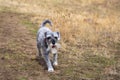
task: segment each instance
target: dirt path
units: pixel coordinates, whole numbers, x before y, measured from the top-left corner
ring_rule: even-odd
[[[29,32],[26,28],[25,26],[20,23],[20,17],[18,17],[22,14],[18,14],[6,12],[1,12],[0,15],[0,80],[50,80],[48,76],[44,70],[44,68],[40,65],[39,65],[37,61],[31,59],[34,57],[35,57],[36,51],[36,45],[35,38],[31,37]]]

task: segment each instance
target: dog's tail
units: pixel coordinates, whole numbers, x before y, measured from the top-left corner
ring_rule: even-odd
[[[41,25],[41,27],[44,27],[48,22],[50,26],[52,26],[52,22],[49,20],[44,20]]]

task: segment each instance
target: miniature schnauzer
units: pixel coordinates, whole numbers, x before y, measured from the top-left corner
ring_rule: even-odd
[[[37,45],[39,56],[43,56],[47,65],[48,69],[48,72],[53,72],[54,70],[50,60],[49,55],[50,52],[53,53],[53,65],[58,65],[57,58],[58,56],[57,51],[60,46],[58,43],[58,42],[60,39],[60,33],[58,32],[53,32],[48,28],[45,26],[47,22],[48,23],[49,23],[50,26],[52,26],[52,22],[50,20],[47,20],[43,21],[40,27],[40,28],[37,33]]]

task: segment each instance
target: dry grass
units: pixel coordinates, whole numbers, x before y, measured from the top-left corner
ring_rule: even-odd
[[[111,57],[110,58],[115,56],[115,54],[116,50],[118,54],[120,48],[115,45],[117,45],[119,46],[120,42],[120,5],[119,0],[108,0],[110,1],[104,0],[8,0],[0,0],[1,11],[4,9],[9,9],[7,10],[19,13],[22,13],[30,15],[29,18],[33,24],[37,24],[39,26],[40,23],[45,19],[49,19],[53,21],[54,27],[51,28],[54,30],[56,30],[61,32],[61,36],[62,38],[61,42],[62,46],[62,50],[60,51],[67,51],[62,53],[70,53],[70,55],[65,56],[70,58],[68,59],[73,59],[77,60],[80,58],[81,54],[88,53],[95,54],[107,57]],[[83,77],[93,77],[92,75],[87,75],[90,73],[85,72],[86,76]],[[62,74],[66,74],[70,75],[73,73],[71,72],[66,72]],[[94,76],[102,76],[96,74]],[[68,63],[70,63],[71,64],[72,63],[68,61]],[[111,64],[109,65],[108,63],[108,66],[111,66]],[[106,60],[105,58],[103,61],[103,63],[105,59]],[[61,59],[63,57],[62,55]],[[67,68],[63,69],[64,70]]]
[[[111,41],[118,42],[119,40],[119,33],[120,29],[119,24],[119,11],[113,10],[114,6],[112,9],[111,7],[112,5],[116,5],[119,6],[120,4],[117,4],[117,0],[114,1],[112,0],[108,2],[105,0],[98,1],[96,0],[74,0],[76,1],[69,0],[71,1],[65,0],[67,1],[61,0],[62,1],[56,0],[40,0],[42,1],[37,0],[31,1],[33,0],[8,0],[1,0],[1,5],[3,5],[5,9],[5,7],[7,7],[11,10],[20,13],[25,13],[34,15],[35,16],[31,16],[31,20],[35,23],[41,24],[39,23],[45,19],[50,19],[53,21],[54,25],[53,29],[61,32],[63,42],[69,42],[73,44],[78,44],[76,43],[85,44],[96,45],[106,44],[107,42],[108,41],[113,40]],[[115,8],[119,10],[119,7],[117,7]],[[105,40],[108,39],[110,40]]]

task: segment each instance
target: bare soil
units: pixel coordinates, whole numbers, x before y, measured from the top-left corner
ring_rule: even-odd
[[[29,30],[27,30],[25,26],[20,23],[20,16],[21,18],[22,14],[13,13],[9,12],[0,12],[0,80],[50,80],[50,79],[46,73],[43,66],[38,63],[39,62],[35,60],[36,52],[37,52],[36,47],[36,41],[35,37],[31,36]],[[42,64],[42,61],[41,62]]]

